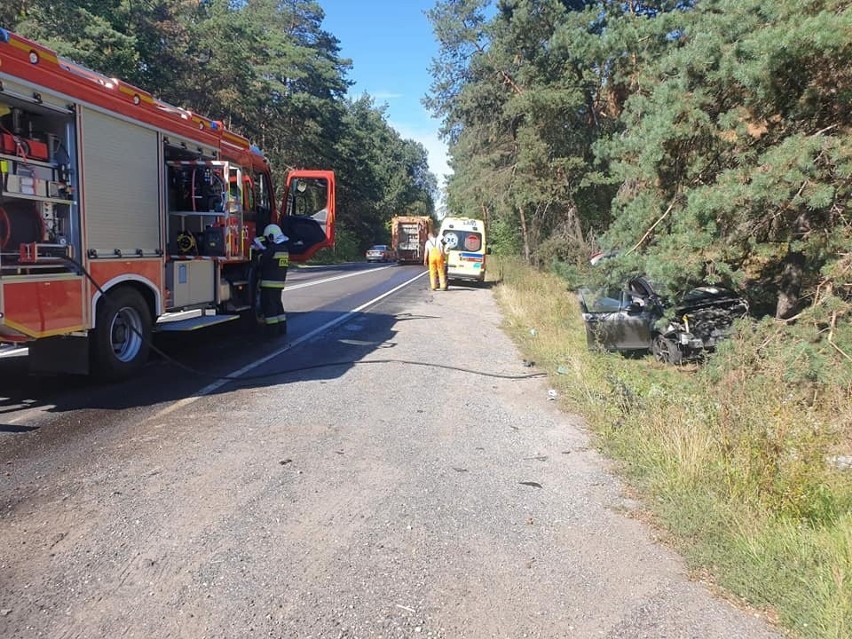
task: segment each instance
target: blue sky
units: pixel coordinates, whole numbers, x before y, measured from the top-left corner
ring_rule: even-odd
[[[438,49],[425,11],[433,7],[436,0],[318,0],[325,13],[324,28],[338,38],[341,44],[341,55],[352,60],[353,67],[348,76],[355,84],[349,91],[354,98],[366,92],[373,97],[377,106],[386,104],[388,122],[405,138],[413,139],[423,144],[429,153],[429,166],[441,184],[443,175],[449,174],[445,146],[438,136],[439,122],[431,118],[420,102],[429,89],[430,83],[429,66]]]

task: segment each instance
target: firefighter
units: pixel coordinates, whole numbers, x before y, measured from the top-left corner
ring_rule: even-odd
[[[263,240],[255,238],[255,247],[262,251],[259,260],[260,309],[263,315],[266,332],[270,336],[285,335],[287,330],[286,318],[282,298],[289,263],[288,238],[277,224],[268,224],[263,231]]]
[[[442,291],[447,290],[447,285],[445,263],[445,258],[446,250],[443,238],[438,239],[433,231],[430,231],[424,247],[424,266],[428,266],[430,278],[430,287],[433,291],[437,289],[439,284]]]

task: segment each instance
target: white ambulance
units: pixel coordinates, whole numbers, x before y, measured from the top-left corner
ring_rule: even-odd
[[[448,253],[446,259],[448,281],[465,281],[484,282],[486,275],[486,255],[491,254],[491,249],[487,246],[485,225],[483,221],[479,219],[454,217],[445,217],[440,226],[439,236],[444,242]]]

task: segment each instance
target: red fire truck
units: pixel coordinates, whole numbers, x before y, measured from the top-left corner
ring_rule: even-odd
[[[254,310],[252,282],[252,240],[265,225],[276,221],[290,238],[291,260],[306,261],[318,250],[334,243],[334,174],[329,171],[293,171],[287,176],[283,204],[277,207],[269,163],[259,149],[218,122],[158,100],[145,91],[76,64],[38,44],[0,28],[0,342],[27,345],[32,370],[99,374],[109,379],[131,376],[147,359],[153,330],[182,331],[231,320]]]

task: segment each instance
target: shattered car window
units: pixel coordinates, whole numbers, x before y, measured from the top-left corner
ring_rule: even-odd
[[[623,292],[617,289],[600,289],[595,291],[585,288],[580,290],[580,293],[583,303],[588,312],[593,313],[612,313],[617,312],[625,308],[625,301]]]

